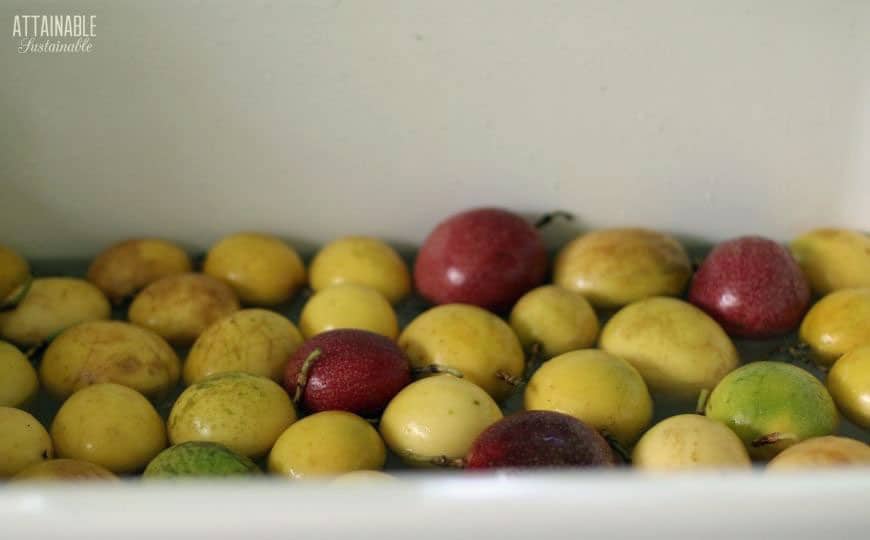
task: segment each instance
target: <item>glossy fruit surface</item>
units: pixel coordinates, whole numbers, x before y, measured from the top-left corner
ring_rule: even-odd
[[[41,344],[65,329],[81,322],[108,319],[111,313],[111,306],[101,291],[87,281],[74,278],[57,277],[53,278],[37,278],[33,280],[27,293],[12,311],[0,312],[0,337],[22,346],[33,346]]]
[[[12,476],[32,465],[53,458],[53,447],[52,440],[48,433],[38,420],[28,413],[19,409],[8,407],[0,407],[0,479]]]
[[[502,418],[502,412],[490,396],[479,387],[468,381],[445,373],[417,381],[406,387],[389,403],[381,418],[380,431],[388,447],[408,464],[414,466],[431,466],[434,458],[460,459],[466,456],[477,436],[490,425]]]
[[[303,342],[302,335],[292,322],[280,314],[267,310],[254,308],[240,310],[212,324],[197,339],[186,358],[183,373],[187,386],[218,373],[238,371],[269,378],[277,382],[282,381],[287,361]]]
[[[233,290],[226,284],[210,276],[193,273],[171,275],[154,282],[141,291],[135,298],[129,308],[129,319],[133,323],[151,330],[167,340],[170,344],[178,346],[189,346],[211,325],[221,319],[239,310],[239,302]]]
[[[641,373],[651,392],[680,399],[696,399],[702,390],[710,390],[729,372],[737,366],[739,359],[736,348],[721,327],[704,312],[688,303],[674,298],[655,297],[639,301],[624,308],[611,318],[603,329],[599,342],[602,349],[631,363]]]
[[[257,474],[261,472],[255,463],[248,458],[235,452],[224,446],[216,443],[197,441],[190,441],[173,446],[164,450],[149,463],[143,474],[144,478],[212,477],[243,476]]]
[[[310,265],[310,282],[313,290],[318,291],[335,285],[346,284],[364,285],[375,289],[391,302],[396,303],[410,292],[411,280],[408,268],[404,261],[394,249],[379,239],[365,236],[347,236],[329,243],[316,254]]]
[[[523,218],[511,212],[495,208],[478,208],[457,214],[440,223],[428,236],[418,253],[414,268],[414,282],[420,293],[434,304],[464,303],[494,310],[506,310],[523,294],[541,283],[545,279],[548,263],[546,249],[537,230]]]
[[[522,376],[525,366],[525,357],[519,341],[509,325],[493,314],[478,307],[461,304],[449,304],[432,308],[415,318],[403,331],[398,341],[414,368],[424,368],[430,365],[446,366],[458,370],[468,380],[478,385],[500,402],[515,389],[498,376],[500,372],[515,378]]]
[[[640,439],[632,452],[632,465],[638,469],[654,470],[747,468],[751,467],[751,460],[741,439],[723,423],[697,414],[682,414],[665,419],[653,426]]]
[[[790,246],[793,255],[809,280],[813,290],[818,294],[825,294],[840,289],[870,287],[870,237],[858,231],[832,228],[823,228],[808,232],[793,240]]]
[[[365,420],[353,414],[342,411],[325,411],[303,418],[285,430],[275,444],[269,455],[268,464],[270,472],[295,479],[323,476],[333,476],[353,471],[382,469],[386,458],[386,452],[384,444],[376,429]]]
[[[87,274],[88,280],[99,288],[113,303],[120,303],[154,281],[167,276],[192,271],[192,264],[190,258],[184,250],[175,244],[161,239],[149,238],[145,239],[130,239],[111,246],[97,256],[91,264]]]
[[[863,442],[851,438],[832,436],[825,436],[808,439],[792,446],[780,453],[768,463],[767,470],[772,471],[803,470],[817,470],[821,468],[852,466],[870,467],[870,446]]]
[[[297,252],[290,246],[275,236],[257,233],[238,233],[223,238],[209,250],[203,268],[204,273],[228,283],[244,303],[255,305],[275,305],[289,300],[298,289],[307,280],[303,263]]]
[[[115,473],[129,473],[140,470],[166,446],[166,430],[162,419],[148,400],[136,391],[114,383],[103,383],[84,387],[64,402],[54,419],[50,430],[58,457],[88,461],[99,465]]]
[[[771,240],[759,237],[742,237],[721,243],[710,252],[693,277],[689,293],[690,301],[716,319],[730,335],[751,338],[768,338],[787,333],[798,326],[810,303],[810,286],[800,268],[786,248]]]
[[[870,344],[853,350],[839,358],[834,364],[827,376],[826,385],[840,411],[853,422],[866,429],[870,429]]]
[[[863,345],[870,345],[870,287],[859,289],[842,289],[829,294],[817,302],[809,311],[801,324],[799,333],[801,340],[810,346],[815,355],[814,360],[825,365],[831,365],[841,356]]]
[[[675,296],[683,291],[691,274],[691,264],[686,251],[678,241],[667,235],[641,228],[627,228],[596,231],[580,236],[562,248],[557,257],[554,268],[554,282],[558,285],[582,294],[596,307],[615,308],[652,296]]]
[[[19,407],[30,402],[35,396],[39,388],[39,383],[36,372],[28,359],[19,349],[8,343],[0,341],[0,406],[9,407]]]
[[[304,306],[300,318],[300,328],[306,339],[327,331],[345,328],[352,328],[370,331],[394,340],[399,334],[398,320],[392,306],[382,294],[367,286],[352,284],[342,284],[323,289],[313,295]]]
[[[530,351],[534,345],[540,346],[543,358],[550,358],[569,351],[588,348],[595,344],[600,327],[597,315],[589,303],[581,294],[553,285],[546,285],[534,289],[525,294],[516,304],[510,313],[510,324],[526,351]]]
[[[839,418],[832,398],[820,381],[807,371],[792,365],[778,362],[762,361],[748,364],[737,369],[725,377],[710,395],[706,405],[706,415],[710,418],[727,424],[743,441],[752,457],[758,459],[769,459],[786,448],[808,438],[829,435],[837,429]],[[761,444],[766,437],[771,444]]]
[[[238,372],[228,372],[214,375],[198,382],[185,389],[173,406],[167,424],[171,443],[175,445],[190,441],[202,441],[219,443],[238,453],[254,459],[266,454],[283,431],[296,420],[296,412],[290,399],[282,388],[271,379]]]
[[[284,379],[285,388],[291,396],[295,396],[299,376],[307,360],[316,352],[306,376],[307,381],[299,403],[306,409],[315,412],[330,410],[343,410],[367,417],[373,417],[379,414],[399,391],[411,382],[410,366],[404,354],[394,342],[380,335],[362,330],[342,329],[322,333],[309,340],[291,356],[286,368]]]
[[[127,323],[116,321],[91,321],[76,325],[62,332],[47,348],[40,363],[40,377],[45,387],[56,399],[63,400],[78,390],[92,384],[108,382],[118,383],[138,391],[148,397],[164,396],[178,383],[181,366],[175,351],[159,336],[149,330]]]
[[[625,360],[599,350],[590,349],[565,353],[546,362],[536,371],[527,384],[524,395],[524,406],[526,410],[548,410],[568,414],[601,431],[611,435],[624,445],[628,446],[634,443],[652,419],[653,403],[646,385],[638,371]]]
[[[617,463],[617,459],[607,442],[595,429],[571,416],[551,411],[525,411],[506,417],[491,425],[478,436],[471,448],[466,459],[467,469],[581,467],[612,466]]]

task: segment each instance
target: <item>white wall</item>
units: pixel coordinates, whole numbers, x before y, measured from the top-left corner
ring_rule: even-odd
[[[398,242],[417,243],[438,219],[461,208],[483,204],[503,205],[531,213],[562,207],[576,212],[584,226],[643,224],[714,239],[753,231],[784,239],[816,224],[846,224],[870,230],[870,2],[821,0],[712,1],[358,0],[299,0],[286,2],[100,1],[52,2],[2,1],[0,15],[0,240],[33,256],[89,254],[122,237],[147,234],[170,237],[200,248],[234,229],[269,229],[302,243],[321,242],[348,232],[372,233]],[[95,50],[84,55],[18,55],[11,29],[13,14],[68,13],[72,10],[97,15]]]

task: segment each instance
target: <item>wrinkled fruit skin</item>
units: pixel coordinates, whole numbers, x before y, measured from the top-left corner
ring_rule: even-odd
[[[292,355],[285,371],[284,386],[292,397],[296,393],[297,378],[306,358],[316,349],[320,349],[321,353],[309,370],[307,383],[301,399],[302,406],[312,412],[332,410],[343,410],[365,417],[378,415],[399,391],[411,382],[410,365],[402,352],[394,342],[385,337],[368,331],[353,329],[339,329],[319,334],[309,340]]]
[[[477,437],[466,459],[466,469],[512,468],[539,468],[612,466],[617,464],[617,459],[607,442],[595,429],[568,415],[550,411],[525,411],[505,418],[490,426]]]
[[[541,283],[546,275],[548,263],[546,250],[537,230],[520,216],[504,210],[492,208],[481,208],[459,213],[439,224],[428,237],[419,252],[414,269],[415,284],[421,294],[435,304],[464,303],[498,311],[507,310],[523,294]]]
[[[694,276],[689,295],[690,302],[704,310],[721,324],[729,335],[750,338],[769,338],[787,333],[799,324],[810,303],[810,287],[800,268],[787,249],[772,241],[761,237],[741,237],[720,244],[710,252]]]

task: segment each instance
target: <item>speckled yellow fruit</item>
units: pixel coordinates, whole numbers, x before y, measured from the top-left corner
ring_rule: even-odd
[[[237,372],[217,374],[196,383],[185,390],[174,404],[168,420],[168,426],[171,443],[175,445],[188,441],[203,441],[219,443],[238,453],[254,458],[265,455],[285,429],[295,422],[297,417],[294,406],[284,389],[268,378]]]
[[[751,460],[740,438],[726,426],[720,422],[695,414],[684,414],[668,418],[655,425],[642,436],[633,450],[632,463],[634,467],[647,470],[666,470],[712,468],[751,468]]]
[[[320,333],[335,329],[348,328],[367,330],[395,340],[398,335],[398,320],[390,303],[378,291],[366,286],[351,284],[344,284],[326,288],[314,294],[305,305],[300,316],[300,328],[304,337],[308,339]]]
[[[662,297],[654,297],[637,302],[622,309],[608,321],[603,330],[599,342],[602,349],[628,361],[639,371],[652,392],[680,399],[696,399],[702,390],[711,390],[728,373],[737,367],[739,358],[735,347],[722,328],[704,312],[688,303],[677,299]]]
[[[30,279],[30,267],[26,260],[13,250],[0,244],[0,307],[3,307],[15,301],[22,291],[22,289]]]
[[[433,458],[444,456],[451,459],[464,458],[477,436],[490,425],[502,418],[501,410],[492,398],[478,386],[466,380],[445,373],[417,381],[406,387],[393,398],[383,413],[380,424],[380,431],[387,446],[407,463],[414,466],[429,466]]]
[[[20,407],[30,402],[38,391],[39,384],[36,372],[25,355],[11,344],[0,341],[0,406]]]
[[[627,228],[596,231],[580,236],[565,246],[557,256],[554,268],[554,282],[562,287],[581,293],[596,307],[610,308],[619,307],[652,296],[678,296],[684,289],[691,274],[691,263],[683,246],[674,238],[657,232],[638,228]]]
[[[0,479],[12,476],[29,466],[53,458],[53,449],[52,440],[43,426],[30,414],[19,409],[8,407],[0,407]]]
[[[632,445],[651,421],[653,412],[653,403],[642,377],[634,367],[624,360],[599,350],[590,349],[565,353],[544,363],[529,380],[524,396],[524,409],[529,410],[549,410],[568,414],[612,436],[624,445]]]
[[[510,324],[524,348],[528,351],[535,344],[539,345],[544,358],[550,358],[574,350],[589,348],[595,344],[600,327],[597,315],[587,300],[581,294],[553,285],[545,285],[529,291],[516,303],[510,315]]]
[[[309,270],[311,288],[317,291],[336,285],[348,283],[368,286],[378,291],[393,304],[409,294],[411,281],[409,271],[406,264],[394,249],[379,239],[362,236],[348,236],[329,243],[318,252],[312,261]]]
[[[85,461],[70,459],[55,459],[34,464],[22,470],[11,479],[12,482],[28,482],[39,481],[48,482],[67,481],[71,482],[88,481],[103,481],[120,482],[119,478],[109,470],[101,466]]]
[[[805,440],[784,450],[768,463],[766,470],[771,471],[801,470],[848,466],[870,466],[870,446],[860,441],[844,437],[832,436],[825,436]]]
[[[809,345],[815,354],[815,360],[824,365],[831,365],[842,355],[862,345],[870,345],[870,288],[844,289],[831,293],[824,297],[809,310],[801,324],[799,334],[802,341]]]
[[[478,385],[499,401],[506,398],[515,388],[499,378],[498,373],[503,372],[513,377],[521,377],[526,363],[521,344],[509,325],[493,314],[479,307],[462,304],[447,304],[430,309],[415,318],[404,330],[399,337],[398,344],[405,351],[414,369],[432,365],[448,366],[461,372],[466,379]]]
[[[839,358],[828,373],[826,381],[827,387],[840,411],[854,423],[866,429],[870,429],[870,344],[853,350]]]
[[[268,466],[270,472],[294,479],[336,475],[353,471],[379,469],[383,467],[386,457],[384,444],[377,432],[367,421],[351,413],[342,411],[325,411],[303,418],[286,429],[277,440],[269,455]]]
[[[240,309],[239,302],[233,290],[226,284],[207,275],[192,273],[186,273],[165,277],[149,285],[136,296],[129,309],[129,318],[131,322],[154,331],[174,346],[190,346],[210,325]]]
[[[63,400],[81,388],[98,383],[113,382],[136,390],[148,397],[158,397],[166,395],[178,382],[181,368],[179,359],[173,349],[159,336],[149,330],[127,323],[115,321],[92,321],[76,325],[66,330],[54,339],[43,355],[40,365],[40,377],[45,387],[56,399]]]
[[[826,228],[811,231],[795,239],[790,246],[791,252],[806,275],[814,291],[818,294],[826,294],[835,290],[850,288],[870,287],[870,237],[860,232],[846,229]]]
[[[115,473],[130,473],[141,469],[162,450],[166,447],[166,430],[162,419],[148,400],[133,389],[113,383],[102,383],[85,387],[72,395],[63,404],[55,417],[51,427],[51,434],[58,456],[86,461],[97,464]]]
[[[297,252],[289,245],[272,235],[253,233],[238,233],[223,238],[208,251],[203,270],[206,274],[222,280],[231,285],[243,302],[255,305],[275,305],[287,301],[306,280],[305,269],[302,261]]]
[[[192,268],[190,257],[182,248],[170,242],[159,239],[148,238],[127,240],[114,245],[101,252],[93,261],[89,267],[87,277],[95,285],[114,303],[119,303],[151,283],[161,278],[171,275],[190,272]]]
[[[246,309],[237,312],[215,323],[199,336],[187,357],[184,367],[185,384],[190,385],[217,373],[237,371],[265,377],[281,382],[287,361],[303,341],[302,335],[291,321],[277,313],[262,309]]]
[[[329,485],[340,486],[365,485],[369,483],[391,482],[398,481],[397,477],[378,470],[357,470],[337,476]]]
[[[79,279],[58,277],[59,278],[38,278],[34,279],[27,293],[14,310],[0,313],[0,337],[23,346],[33,346],[44,342],[70,326],[85,321],[109,319],[111,312],[111,306],[101,291],[87,281]]]

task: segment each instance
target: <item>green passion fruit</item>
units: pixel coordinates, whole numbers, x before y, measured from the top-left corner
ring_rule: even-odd
[[[837,429],[839,418],[833,399],[821,382],[808,372],[790,364],[767,361],[758,361],[738,368],[723,378],[710,395],[706,405],[706,415],[727,425],[741,438],[753,459],[768,460],[790,446],[808,438],[829,435]]]

